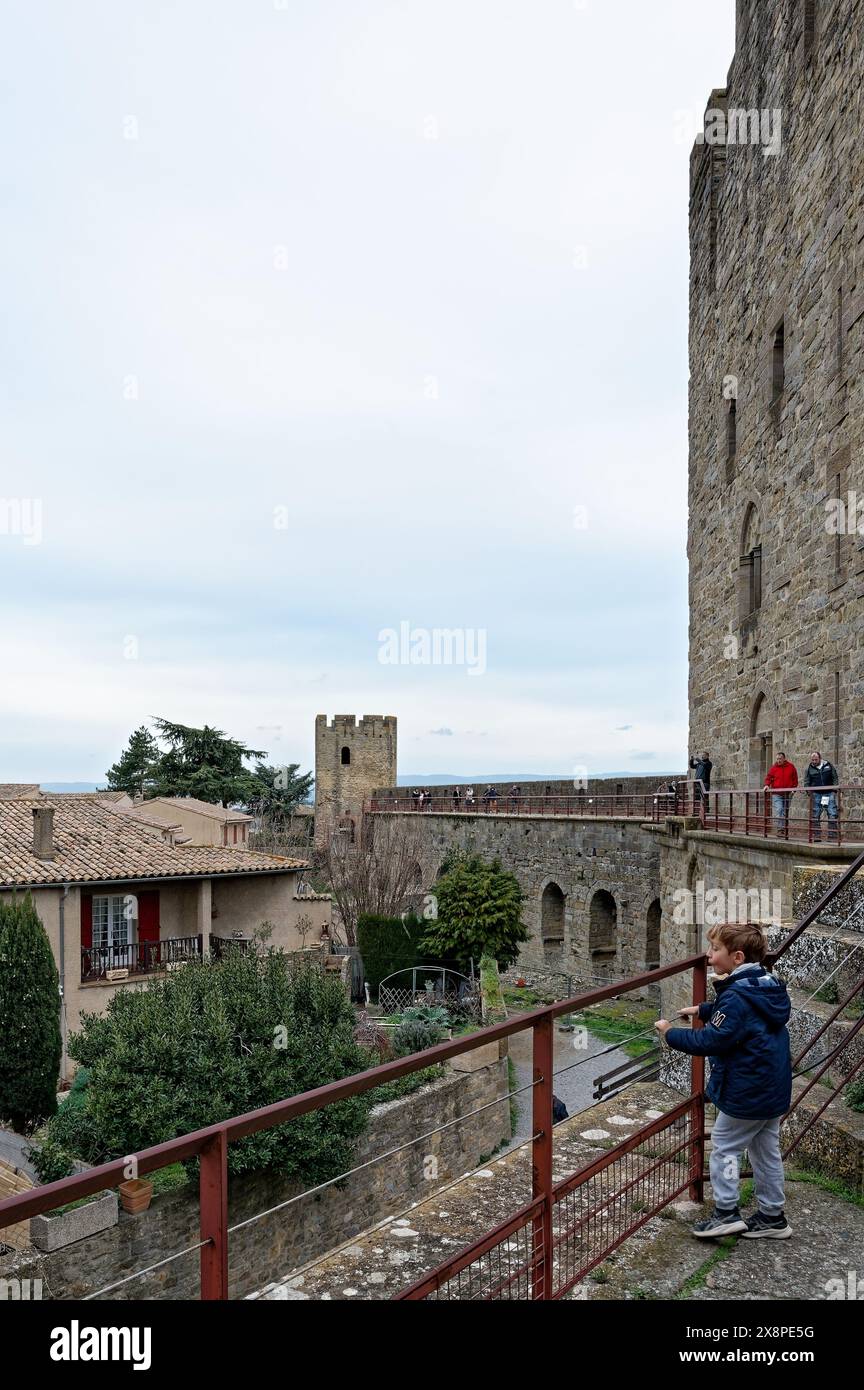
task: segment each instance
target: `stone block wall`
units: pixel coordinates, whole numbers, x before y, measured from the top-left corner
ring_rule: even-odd
[[[726,87],[711,94],[704,142],[695,144],[691,162],[690,389],[690,743],[712,751],[715,787],[761,785],[766,764],[782,747],[801,771],[815,749],[835,762],[845,784],[864,775],[864,525],[857,527],[864,508],[864,156],[860,94],[864,67],[864,0],[815,0],[816,30],[807,31],[804,0],[739,1],[737,44]],[[724,129],[717,113],[726,113],[725,144],[712,143]],[[849,505],[850,492],[863,499],[859,512]]]
[[[485,859],[500,858],[504,867],[516,875],[526,897],[522,917],[532,936],[520,954],[520,965],[574,975],[587,982],[644,971],[649,955],[649,913],[660,898],[659,851],[654,834],[635,820],[598,820],[496,815],[477,817],[442,814],[409,818],[420,838],[423,880],[432,892],[443,859],[451,847],[475,851]],[[659,934],[659,908],[654,907]]]

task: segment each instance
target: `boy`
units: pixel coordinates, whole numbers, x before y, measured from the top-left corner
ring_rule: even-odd
[[[698,1015],[707,1025],[698,1031],[675,1027],[663,1018],[654,1025],[674,1050],[712,1058],[707,1098],[718,1109],[712,1136],[710,1175],[716,1207],[711,1216],[695,1225],[692,1233],[699,1238],[713,1238],[741,1231],[746,1237],[783,1239],[793,1235],[784,1215],[784,1176],[779,1137],[781,1120],[791,1104],[792,1080],[790,1044],[786,1024],[792,1010],[786,987],[761,965],[767,949],[762,931],[758,925],[727,923],[710,928],[708,960],[714,972],[715,1002],[681,1009],[679,1017]],[[739,1156],[745,1148],[750,1154],[758,1203],[758,1211],[745,1220],[739,1212]]]

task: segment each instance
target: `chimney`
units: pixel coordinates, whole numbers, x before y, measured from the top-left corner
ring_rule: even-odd
[[[33,807],[33,852],[36,857],[43,860],[51,860],[55,859],[54,838],[54,806]]]

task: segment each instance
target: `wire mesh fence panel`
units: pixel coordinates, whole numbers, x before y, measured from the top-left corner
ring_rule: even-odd
[[[619,1246],[689,1187],[692,1177],[693,1130],[691,1113],[674,1111],[665,1120],[646,1127],[650,1132],[641,1140],[640,1132],[556,1187],[553,1211],[553,1297],[561,1297],[601,1264]]]

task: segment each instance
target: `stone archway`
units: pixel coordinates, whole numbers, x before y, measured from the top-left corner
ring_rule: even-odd
[[[776,718],[773,703],[764,690],[758,693],[751,709],[749,733],[748,782],[749,787],[763,787],[766,773],[774,761],[775,731]]]
[[[661,930],[662,912],[661,903],[659,897],[651,902],[647,910],[646,921],[645,967],[648,971],[659,967],[661,955]]]
[[[589,953],[592,969],[596,975],[613,975],[618,948],[617,928],[618,924],[618,911],[616,901],[612,893],[605,889],[598,889],[592,896],[589,908]]]
[[[565,896],[559,885],[551,880],[544,888],[541,897],[541,938],[544,954],[547,960],[559,961],[563,953],[565,940]]]

